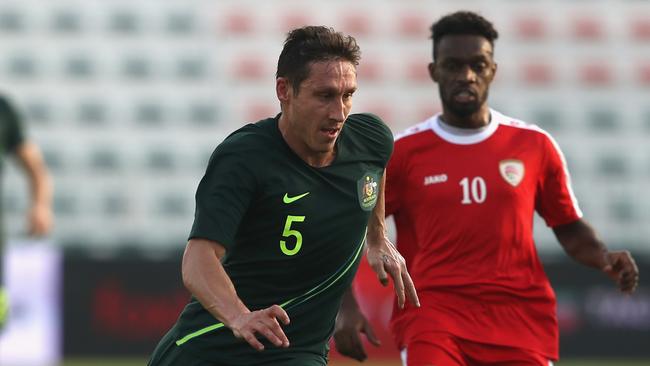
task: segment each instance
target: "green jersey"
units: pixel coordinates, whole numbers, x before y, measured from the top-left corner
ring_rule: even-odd
[[[292,322],[283,328],[291,344],[289,348],[278,348],[265,341],[265,351],[259,353],[244,341],[234,337],[233,333],[206,311],[196,299],[189,301],[173,330],[176,347],[184,347],[201,359],[220,365],[326,365],[328,345],[342,296],[351,283],[361,257],[367,223],[378,196],[380,179],[392,151],[393,139],[390,129],[376,116],[368,114],[355,114],[349,116],[336,142],[336,157],[331,165],[320,168],[310,167],[289,148],[278,129],[278,117],[247,125],[230,135],[214,152],[196,194],[196,214],[190,237],[214,240],[227,248],[223,266],[234,284],[238,295],[252,311],[276,304],[283,306]]]
[[[18,115],[5,98],[0,95],[0,158],[4,157],[5,154],[15,152],[16,148],[24,141],[24,135]]]
[[[0,159],[3,159],[6,154],[13,154],[20,144],[24,143],[24,134],[21,122],[19,117],[14,109],[4,97],[0,96]],[[2,244],[4,240],[1,210],[0,208],[0,251],[2,251]],[[0,287],[2,283],[2,262],[0,259]],[[2,170],[2,163],[0,160],[0,174]],[[2,206],[2,202],[0,202],[0,206]]]

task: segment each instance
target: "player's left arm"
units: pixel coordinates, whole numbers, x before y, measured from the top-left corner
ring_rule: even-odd
[[[557,226],[553,228],[555,235],[565,250],[573,259],[582,264],[588,266],[598,269],[604,272],[615,281],[622,292],[629,294],[634,292],[638,284],[639,278],[639,270],[630,252],[625,250],[621,251],[609,251],[605,245],[597,236],[593,228],[584,219],[579,219],[575,221],[567,224]]]
[[[379,192],[376,204],[370,216],[366,240],[367,248],[367,259],[370,266],[376,273],[381,284],[385,286],[388,284],[388,275],[393,279],[395,291],[397,296],[399,308],[403,308],[407,297],[412,304],[419,307],[420,305],[416,290],[413,282],[408,272],[404,258],[398,251],[395,246],[388,238],[386,234],[384,190],[386,175],[384,171],[379,187]]]
[[[344,295],[342,301],[336,320],[335,328],[333,336],[336,349],[341,354],[361,362],[365,360],[367,356],[360,334],[363,333],[368,341],[375,346],[380,346],[381,342],[376,336],[373,328],[371,324],[362,312],[355,297],[354,292],[351,285]]]
[[[30,185],[31,193],[31,206],[28,214],[29,228],[30,235],[45,235],[51,230],[53,219],[51,203],[52,203],[52,186],[51,179],[45,164],[40,150],[37,145],[32,142],[26,141],[17,146],[16,151],[16,157],[24,169]]]

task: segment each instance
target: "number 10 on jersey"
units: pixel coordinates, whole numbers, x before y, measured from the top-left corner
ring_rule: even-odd
[[[468,177],[464,177],[459,184],[462,188],[462,197],[461,204],[467,205],[474,203],[483,203],[486,198],[487,192],[485,180],[481,176],[475,177],[470,180]]]

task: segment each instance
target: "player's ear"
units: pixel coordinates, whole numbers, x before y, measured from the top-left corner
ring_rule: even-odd
[[[276,80],[276,93],[278,100],[282,103],[287,102],[289,98],[289,94],[290,92],[291,86],[287,78],[283,77],[278,77]]]
[[[428,69],[430,77],[434,82],[438,82],[438,80],[436,74],[436,63],[434,62],[432,62],[428,64]]]

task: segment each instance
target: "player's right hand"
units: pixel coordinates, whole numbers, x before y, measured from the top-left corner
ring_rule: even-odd
[[[274,305],[267,308],[255,311],[243,313],[236,317],[228,326],[233,332],[236,337],[243,339],[258,351],[264,350],[263,344],[257,339],[256,335],[258,334],[264,337],[278,347],[289,348],[289,341],[281,327],[278,320],[285,325],[289,324],[290,320],[284,309],[277,305]]]

